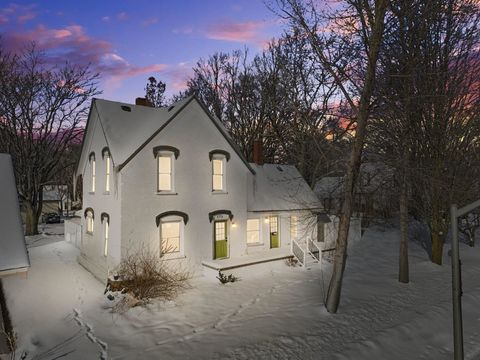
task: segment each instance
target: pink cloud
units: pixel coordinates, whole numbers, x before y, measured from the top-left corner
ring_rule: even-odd
[[[8,18],[4,15],[0,14],[0,25],[4,24],[8,22]]]
[[[230,41],[248,43],[256,43],[264,41],[264,37],[261,31],[267,24],[263,21],[249,21],[245,22],[223,21],[218,23],[210,25],[207,31],[207,37],[211,39],[218,40]]]
[[[164,73],[168,87],[167,90],[181,91],[187,89],[187,83],[188,79],[193,73],[192,67],[189,62],[181,62],[177,64],[169,67]]]
[[[72,25],[57,29],[48,28],[44,26],[40,25],[33,30],[22,32],[7,32],[2,35],[2,45],[6,51],[17,52],[22,50],[31,43],[34,42],[39,49],[44,50],[46,55],[47,65],[52,65],[63,64],[66,59],[77,64],[83,65],[91,64],[93,70],[100,73],[103,79],[109,84],[119,84],[125,79],[136,76],[164,70],[168,66],[164,64],[152,64],[144,66],[140,66],[130,63],[125,59],[114,51],[111,43],[107,41],[89,36],[85,32],[83,27],[79,25]]]
[[[17,17],[17,21],[22,24],[26,22],[35,18],[36,16],[36,14],[32,12],[28,12],[24,14]]]

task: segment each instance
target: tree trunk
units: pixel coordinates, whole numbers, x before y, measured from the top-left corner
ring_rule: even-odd
[[[409,270],[408,247],[408,198],[407,183],[405,174],[404,173],[402,181],[399,203],[400,211],[400,225],[401,235],[400,242],[399,265],[399,274],[398,281],[404,283],[409,283]]]
[[[443,251],[443,246],[446,233],[447,229],[446,228],[445,222],[441,213],[438,209],[441,207],[437,204],[434,204],[432,211],[430,231],[431,233],[432,255],[431,260],[434,264],[442,265]]]
[[[38,221],[37,212],[33,207],[28,201],[25,201],[26,213],[26,224],[25,235],[29,236],[38,234]]]
[[[376,64],[383,34],[384,24],[384,20],[387,4],[387,0],[377,0],[375,8],[375,23],[373,27],[369,45],[368,60],[364,85],[361,95],[357,113],[357,125],[355,138],[347,169],[344,200],[340,217],[338,234],[335,253],[332,276],[330,281],[325,305],[328,312],[333,313],[337,312],[340,300],[343,277],[346,263],[348,242],[348,235],[352,210],[356,180],[360,170],[361,159],[365,136],[367,121],[369,114],[370,101],[375,81]]]
[[[443,253],[443,236],[440,232],[438,228],[434,227],[433,226],[431,234],[432,250],[432,254],[431,261],[436,264],[441,265],[442,265]]]

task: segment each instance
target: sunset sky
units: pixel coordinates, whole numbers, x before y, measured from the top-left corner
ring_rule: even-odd
[[[191,72],[191,68],[200,57],[205,58],[217,51],[230,51],[247,46],[252,54],[260,51],[270,39],[281,34],[285,26],[264,4],[263,0],[208,0],[198,1],[188,0],[164,1],[130,0],[65,1],[43,0],[38,2],[22,1],[0,1],[0,30],[2,47],[9,51],[15,51],[33,41],[42,49],[46,50],[51,64],[69,61],[85,64],[90,63],[102,76],[101,88],[104,93],[98,97],[114,100],[133,102],[135,97],[143,95],[147,77],[152,75],[166,82],[168,95],[185,88],[185,79]]]

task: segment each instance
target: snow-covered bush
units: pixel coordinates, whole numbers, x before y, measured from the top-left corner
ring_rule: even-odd
[[[115,301],[114,310],[124,311],[130,308],[148,303],[151,299],[158,298],[165,300],[171,300],[176,297],[179,291],[187,287],[190,274],[181,268],[172,266],[159,257],[155,252],[143,249],[135,253],[126,256],[120,263],[115,272],[115,276],[108,279],[105,294],[108,292],[108,296],[109,300]]]

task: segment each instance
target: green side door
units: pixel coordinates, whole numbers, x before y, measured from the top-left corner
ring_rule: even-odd
[[[214,259],[228,258],[228,251],[227,228],[227,221],[214,221],[214,244],[215,248]]]
[[[278,217],[276,216],[272,216],[269,218],[270,236],[270,248],[278,248],[279,246],[279,242],[278,223]]]

